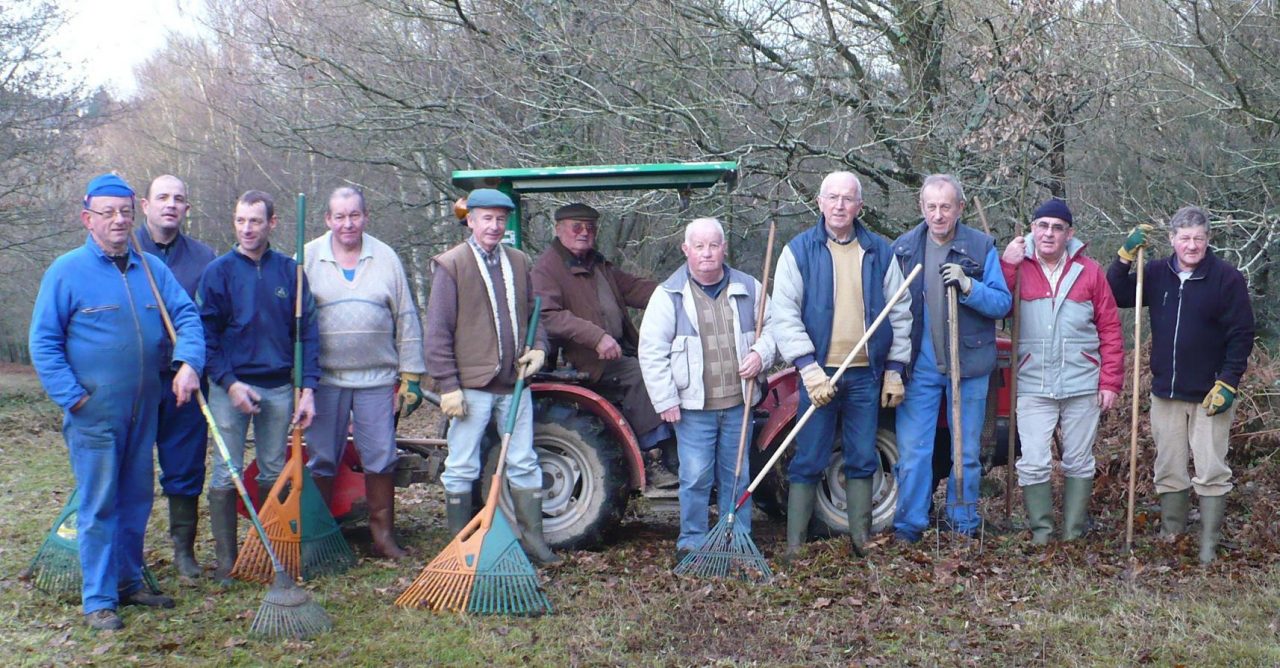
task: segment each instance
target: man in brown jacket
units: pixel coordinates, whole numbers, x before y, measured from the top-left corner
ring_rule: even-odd
[[[427,312],[425,346],[426,368],[440,392],[442,412],[449,418],[447,459],[441,479],[445,488],[448,529],[457,535],[472,517],[472,489],[481,472],[480,444],[493,417],[503,424],[511,410],[518,411],[507,455],[507,477],[526,552],[534,563],[545,565],[559,561],[546,545],[542,530],[542,475],[533,445],[533,405],[527,391],[517,403],[512,400],[518,374],[533,375],[543,366],[547,345],[544,328],[539,324],[533,349],[524,350],[533,299],[528,255],[502,244],[508,215],[515,205],[507,195],[494,189],[476,189],[468,195],[466,223],[472,232],[467,240],[432,259],[433,274]]]
[[[645,309],[658,283],[632,275],[611,264],[595,247],[600,213],[586,204],[573,203],[557,209],[554,215],[556,238],[538,260],[532,273],[534,292],[542,298],[542,320],[551,339],[561,348],[568,363],[589,377],[586,386],[606,396],[621,395],[621,409],[639,440],[642,449],[648,451],[646,476],[653,487],[675,488],[679,480],[662,462],[668,448],[673,449],[673,432],[655,413],[645,388],[636,355],[638,332],[628,316],[627,307]]]

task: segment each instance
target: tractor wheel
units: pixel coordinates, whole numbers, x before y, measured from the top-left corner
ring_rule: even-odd
[[[557,549],[585,549],[599,544],[620,522],[627,505],[629,478],[619,449],[607,436],[600,421],[593,416],[582,413],[573,405],[540,401],[535,411],[534,444],[543,474],[544,502],[544,536],[549,545]],[[495,457],[486,457],[483,490],[487,491]],[[513,517],[509,495],[504,491],[501,505]],[[490,446],[496,448],[498,444],[495,439]]]
[[[848,534],[848,527],[846,508],[845,477],[843,471],[843,459],[839,437],[837,437],[830,462],[819,488],[813,517],[812,534],[817,535]],[[880,460],[878,469],[874,477],[872,508],[872,534],[891,528],[898,496],[898,485],[893,471],[898,459],[898,451],[894,430],[882,428],[876,433],[876,446]]]

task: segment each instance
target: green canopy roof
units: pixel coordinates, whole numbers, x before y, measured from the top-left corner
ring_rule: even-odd
[[[531,193],[649,189],[668,189],[685,190],[710,187],[722,181],[731,189],[736,185],[738,164],[732,161],[720,162],[579,166],[561,167],[455,171],[452,176],[453,184],[467,191],[484,187],[501,189],[516,193]]]

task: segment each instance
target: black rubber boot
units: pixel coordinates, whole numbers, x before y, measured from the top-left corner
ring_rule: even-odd
[[[258,506],[257,510],[261,512],[262,507],[270,496],[270,492],[278,479],[272,478],[273,479],[258,480],[257,497]]]
[[[462,531],[473,516],[472,492],[463,493],[446,493],[446,516],[448,530],[451,536],[455,536]]]
[[[174,552],[174,563],[180,575],[187,578],[199,578],[202,574],[202,570],[195,558],[194,549],[198,518],[198,496],[186,496],[170,495],[168,499],[170,531]]]
[[[215,542],[215,551],[217,563],[214,577],[220,584],[230,584],[231,580],[230,573],[238,556],[237,517],[236,501],[238,496],[235,489],[209,489],[208,496],[211,529]]]
[[[545,541],[543,533],[543,492],[541,488],[524,489],[510,488],[511,494],[517,520],[522,530],[521,542],[531,560],[537,566],[549,566],[561,563],[561,559],[555,555]]]
[[[798,483],[793,482],[789,485],[787,520],[787,545],[782,560],[785,564],[789,564],[798,557],[807,539],[809,526],[816,498],[816,484]]]

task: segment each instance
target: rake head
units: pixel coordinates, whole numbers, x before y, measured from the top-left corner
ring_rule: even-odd
[[[82,589],[82,575],[78,549],[76,521],[77,495],[73,493],[64,506],[47,537],[26,570],[35,588],[53,596],[79,596]],[[158,582],[153,572],[144,563],[142,573],[143,585],[152,593],[160,593]]]
[[[469,541],[462,538],[469,533],[465,528],[423,569],[413,583],[396,599],[395,604],[403,608],[423,608],[435,611],[446,611],[461,612],[466,610],[475,580],[476,558]],[[474,518],[468,528],[476,524],[479,518]]]
[[[767,583],[772,580],[773,574],[765,558],[754,543],[748,531],[739,529],[735,521],[735,513],[731,512],[721,519],[707,536],[702,545],[685,556],[673,571],[678,575],[688,575],[707,578],[722,578],[733,577],[759,583]]]
[[[357,557],[346,540],[309,474],[304,474],[301,497],[301,531],[300,574],[304,581],[327,575],[338,575],[344,573],[357,563]]]
[[[499,511],[485,537],[476,571],[475,582],[466,611],[475,614],[519,615],[534,616],[552,612],[551,604],[541,590],[536,570],[528,558],[504,514]]]
[[[282,572],[275,575],[273,584],[254,618],[250,628],[250,634],[270,638],[307,639],[331,630],[333,624],[324,609],[312,600],[308,593],[296,585],[288,575]]]
[[[265,548],[256,532],[250,531],[243,542],[230,575],[243,581],[271,584],[276,574],[270,555]],[[301,578],[301,544],[295,532],[281,529],[281,521],[263,521],[264,528],[271,542],[271,547],[288,575],[294,579]]]

